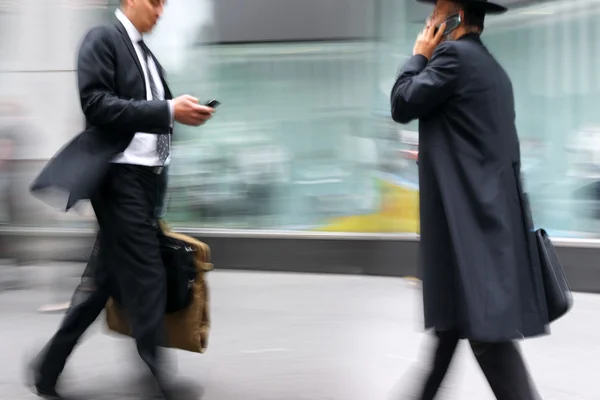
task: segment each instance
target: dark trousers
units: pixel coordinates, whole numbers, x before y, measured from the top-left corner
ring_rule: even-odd
[[[471,347],[476,359],[486,378],[494,394],[498,400],[536,400],[540,397],[531,383],[527,369],[518,349],[514,342],[496,343],[486,343],[470,341]],[[459,341],[459,334],[454,331],[436,332],[438,341],[434,356],[433,363],[420,396],[420,400],[433,400],[447,372]]]
[[[93,278],[97,269],[98,255],[100,240],[100,232],[99,232],[89,259],[79,284],[72,296],[70,305],[57,332],[46,345],[38,357],[36,369],[36,383],[45,388],[54,388],[69,356],[81,337],[87,329],[97,318],[105,306],[109,296],[106,291],[97,290]]]
[[[127,308],[139,354],[155,377],[160,380],[158,347],[163,338],[163,320],[166,298],[166,283],[165,270],[160,257],[155,214],[159,203],[164,195],[164,176],[154,173],[150,167],[115,164],[112,165],[105,181],[92,201],[100,227],[94,248],[83,275],[81,283],[74,293],[71,306],[56,333],[40,354],[37,372],[37,383],[45,387],[54,387],[70,354],[84,332],[96,319],[105,306],[110,295]]]

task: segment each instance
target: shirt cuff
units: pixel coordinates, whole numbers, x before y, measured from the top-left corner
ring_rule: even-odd
[[[174,101],[172,100],[168,100],[169,109],[170,117],[170,127],[173,128],[174,124],[174,107],[175,109]]]

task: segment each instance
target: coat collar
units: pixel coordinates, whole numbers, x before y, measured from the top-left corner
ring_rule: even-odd
[[[482,43],[480,35],[480,33],[472,32],[470,32],[465,34],[456,40],[465,40],[472,41],[480,43]]]
[[[115,12],[115,16],[125,30],[126,34],[134,44],[142,40],[142,35],[133,24],[121,10],[118,8]]]

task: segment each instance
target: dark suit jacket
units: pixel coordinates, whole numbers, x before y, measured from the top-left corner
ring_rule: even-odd
[[[136,132],[159,133],[172,133],[170,112],[167,100],[172,99],[172,95],[164,77],[164,70],[152,54],[159,71],[165,91],[165,100],[146,100],[147,96],[142,67],[129,37],[123,25],[118,20],[112,24],[93,28],[85,37],[79,51],[77,70],[78,84],[81,106],[86,119],[86,129],[72,140],[51,159],[30,187],[34,195],[55,206],[52,196],[58,192],[67,197],[64,204],[59,206],[65,211],[69,210],[78,200],[89,199],[105,175],[113,157],[126,149]]]
[[[391,93],[392,116],[395,121],[403,123],[419,118],[419,159],[421,258],[422,264],[424,307],[426,327],[440,330],[457,329],[462,337],[487,342],[511,340],[545,333],[548,321],[540,267],[531,226],[526,217],[529,211],[520,188],[520,153],[515,121],[513,89],[509,77],[483,44],[477,34],[468,34],[458,40],[441,43],[429,61],[421,55],[412,56],[403,67]]]

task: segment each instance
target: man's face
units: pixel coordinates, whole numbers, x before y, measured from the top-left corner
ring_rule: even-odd
[[[151,31],[157,23],[163,12],[166,0],[129,0],[129,4],[131,8],[133,17],[136,23],[136,27],[140,30],[140,33],[147,33]]]
[[[430,24],[436,26],[442,23],[449,17],[457,13],[460,13],[462,18],[462,13],[456,3],[452,2],[448,0],[437,0],[431,15],[430,16],[427,21],[428,26]],[[443,39],[444,40],[451,38],[455,32],[452,33]]]

